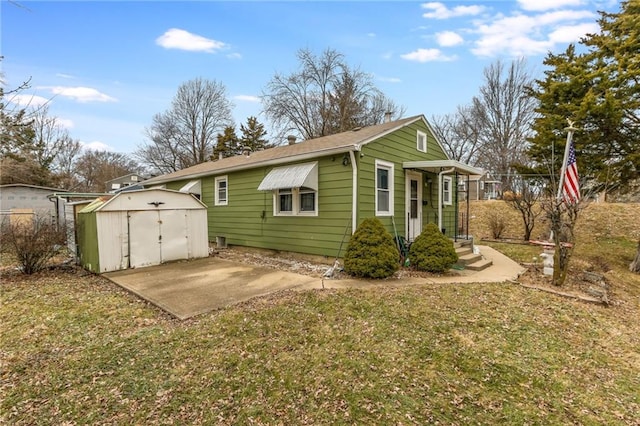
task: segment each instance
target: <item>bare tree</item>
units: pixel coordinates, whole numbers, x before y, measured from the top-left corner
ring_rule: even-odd
[[[531,233],[535,225],[535,221],[542,211],[538,202],[543,192],[542,181],[539,177],[530,177],[518,175],[511,179],[511,185],[503,195],[503,200],[512,208],[516,210],[520,213],[523,223],[523,240],[528,242],[531,238]]]
[[[385,113],[389,112],[396,117],[400,117],[405,111],[389,99],[374,85],[370,75],[347,65],[344,55],[332,49],[326,49],[319,58],[307,49],[302,49],[297,52],[300,69],[290,75],[276,74],[267,85],[262,97],[266,115],[280,131],[280,136],[290,132],[296,133],[304,139],[309,139],[345,131],[356,127],[377,124],[383,122]]]
[[[431,121],[434,131],[442,143],[444,148],[452,159],[463,162],[468,164],[475,165],[478,158],[478,153],[481,147],[481,140],[480,136],[482,132],[481,123],[480,119],[475,114],[475,109],[470,106],[458,106],[455,113],[438,116],[433,116]]]
[[[134,155],[143,163],[162,173],[171,172],[207,161],[211,158],[215,144],[217,134],[222,132],[225,127],[233,124],[231,112],[233,105],[228,99],[225,86],[220,82],[197,78],[184,83],[180,86],[172,102],[171,108],[165,112],[154,116],[152,124],[146,131],[150,143],[139,148]]]
[[[510,186],[510,180],[514,173],[514,165],[528,163],[526,151],[527,147],[527,139],[531,134],[531,124],[535,115],[536,100],[528,95],[526,89],[532,85],[533,80],[526,68],[525,59],[514,61],[507,67],[500,61],[494,63],[484,70],[484,84],[480,89],[480,94],[472,99],[473,118],[478,121],[481,130],[477,165],[501,177],[505,187]]]
[[[130,159],[124,154],[106,151],[85,151],[75,164],[77,176],[79,181],[78,190],[88,192],[104,192],[106,188],[105,185],[107,181],[132,173],[141,173],[140,166],[134,161]]]
[[[31,150],[34,158],[41,167],[49,169],[60,154],[72,140],[67,129],[61,124],[57,117],[49,115],[49,110],[48,106],[43,106],[32,113],[32,126],[34,133],[34,138]]]

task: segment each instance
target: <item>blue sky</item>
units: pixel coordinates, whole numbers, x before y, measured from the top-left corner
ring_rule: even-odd
[[[20,1],[13,3],[1,0],[2,73],[8,89],[31,77],[31,88],[11,100],[17,105],[49,103],[49,112],[68,128],[71,136],[91,148],[130,153],[145,142],[144,129],[150,125],[153,115],[167,110],[180,84],[197,77],[216,80],[226,85],[237,126],[253,114],[269,128],[269,123],[261,113],[259,95],[276,72],[287,74],[297,69],[296,50],[307,47],[318,54],[330,47],[344,54],[348,63],[372,75],[377,86],[395,102],[406,107],[406,115],[425,114],[426,118],[455,111],[456,106],[469,103],[483,81],[482,70],[497,59],[507,61],[524,56],[532,72],[540,76],[546,51],[560,52],[587,33],[597,31],[597,10],[617,12],[620,5],[615,0],[545,0],[416,2],[412,1],[337,1],[307,2],[233,1],[164,2]]]

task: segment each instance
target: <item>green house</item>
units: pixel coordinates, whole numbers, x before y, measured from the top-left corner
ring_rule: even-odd
[[[427,223],[436,223],[450,238],[466,238],[465,219],[458,211],[456,183],[467,176],[481,174],[481,170],[449,159],[424,116],[420,115],[296,143],[291,137],[287,145],[204,163],[142,182],[145,187],[161,187],[196,194],[207,207],[208,239],[213,242],[335,257],[344,239],[344,247],[360,222],[369,217],[378,217],[391,234],[413,240]]]

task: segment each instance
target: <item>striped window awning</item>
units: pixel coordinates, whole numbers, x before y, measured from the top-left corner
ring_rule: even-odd
[[[317,162],[307,163],[275,168],[268,173],[259,185],[258,190],[263,191],[270,191],[278,189],[306,187],[318,191],[318,179]]]

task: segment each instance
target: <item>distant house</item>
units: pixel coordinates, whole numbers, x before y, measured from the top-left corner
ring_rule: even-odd
[[[500,199],[502,192],[502,181],[492,179],[489,174],[483,174],[481,175],[471,175],[463,178],[458,181],[458,196],[460,201],[464,201],[468,199],[472,201],[485,200],[491,200]]]
[[[141,176],[135,173],[131,173],[108,181],[106,183],[106,192],[115,192],[123,189],[127,187],[137,185],[144,180]]]
[[[37,216],[54,220],[63,215],[64,211],[63,207],[51,200],[48,196],[54,193],[61,193],[66,191],[62,189],[24,184],[7,184],[5,185],[0,185],[0,213],[3,217],[30,217]]]
[[[263,248],[335,257],[341,247],[345,248],[350,236],[365,218],[378,217],[391,234],[414,240],[429,221],[435,223],[450,237],[457,237],[459,226],[456,181],[464,175],[477,175],[483,173],[480,169],[449,159],[424,116],[420,115],[260,151],[204,163],[169,174],[156,177],[143,182],[144,187],[161,187],[196,194],[207,207],[209,242]]]

